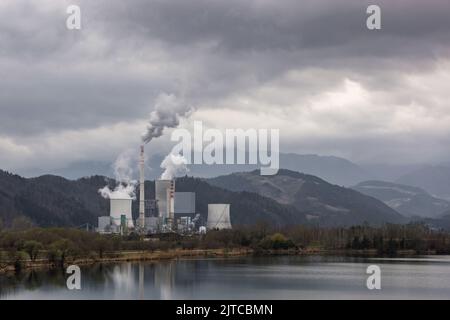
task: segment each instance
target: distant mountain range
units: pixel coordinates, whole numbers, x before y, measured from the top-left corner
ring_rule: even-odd
[[[378,199],[380,200],[406,217],[420,216],[421,217],[435,218],[450,210],[450,202],[432,196],[421,188],[388,182],[380,181],[364,181],[353,187],[353,189],[362,193]]]
[[[424,189],[430,193],[434,196],[441,198],[450,200],[450,167],[441,165],[442,166],[424,166],[417,169],[404,175],[396,180],[396,182],[403,184],[420,187]]]
[[[433,196],[450,200],[450,163],[437,166],[427,165],[405,165],[371,164],[359,165],[340,157],[309,154],[280,153],[280,168],[304,173],[316,176],[333,184],[350,187],[364,181],[373,180],[392,182],[405,185],[420,187]],[[70,164],[66,167],[53,170],[49,172],[38,169],[30,169],[20,172],[23,177],[34,177],[49,173],[73,180],[94,175],[101,175],[113,178],[112,163],[95,161],[82,161]],[[189,165],[189,176],[204,178],[210,178],[238,172],[249,172],[260,168],[256,165]],[[148,179],[157,179],[162,173],[160,165],[165,155],[154,155],[148,159],[146,173]]]
[[[348,186],[354,185],[359,182],[366,180],[372,177],[371,173],[357,165],[345,159],[337,157],[331,156],[288,154],[280,153],[280,167],[284,169],[305,173],[317,176],[331,183]],[[64,168],[56,169],[49,173],[74,180],[84,177],[95,175],[101,175],[113,177],[112,163],[89,161],[75,162]],[[189,165],[189,175],[204,178],[208,178],[230,174],[236,172],[248,172],[259,169],[259,165],[206,165]],[[160,155],[156,155],[148,159],[146,176],[150,179],[157,179],[162,173],[160,165],[165,156]],[[32,169],[23,172],[23,175],[30,177],[45,174],[40,169]]]
[[[319,178],[287,170],[281,170],[277,176],[260,176],[259,172],[239,173],[208,180],[186,177],[177,179],[177,191],[196,191],[197,211],[206,219],[208,203],[231,203],[231,220],[234,225],[243,225],[264,222],[279,226],[303,223],[309,223],[329,226],[334,225],[351,225],[364,223],[379,224],[387,222],[400,223],[405,221],[401,215],[380,201],[353,190],[330,184]],[[4,225],[9,226],[17,217],[24,217],[37,226],[68,226],[75,227],[85,223],[97,224],[97,216],[109,215],[109,203],[99,195],[98,190],[107,184],[113,186],[115,181],[103,176],[95,176],[73,180],[50,175],[27,179],[0,170],[0,217]],[[146,180],[146,198],[154,198],[154,183]],[[138,213],[138,203],[133,201],[133,214],[136,219]]]
[[[419,187],[436,197],[450,200],[450,165],[433,166],[429,165],[388,165],[384,164],[372,165],[359,165],[341,157],[306,154],[280,153],[280,168],[313,175],[333,184],[350,187],[367,180],[379,180]],[[39,169],[31,169],[21,172],[22,176],[31,177],[43,175],[48,173],[73,180],[94,175],[100,175],[113,178],[114,174],[111,163],[95,161],[83,161],[72,163],[66,167],[46,172]],[[210,178],[238,172],[249,172],[258,169],[258,165],[189,165],[189,176],[204,178]],[[165,156],[155,155],[148,159],[146,174],[147,178],[153,180],[158,178],[162,172],[160,165]]]
[[[208,179],[208,183],[226,189],[237,192],[252,192],[274,200],[281,204],[292,206],[298,210],[305,213],[309,222],[327,226],[360,224],[365,223],[380,224],[388,222],[395,223],[401,223],[406,221],[400,214],[377,199],[364,195],[351,189],[346,188],[331,184],[317,177],[288,170],[282,169],[274,176],[261,176],[258,171],[239,173]]]
[[[332,156],[305,155],[291,154],[282,154],[280,157],[280,168],[300,172],[319,177],[333,184],[336,184],[344,186],[351,186],[369,177],[370,173],[361,167],[343,158]]]

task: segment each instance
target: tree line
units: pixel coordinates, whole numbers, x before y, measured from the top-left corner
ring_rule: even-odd
[[[253,226],[235,228],[231,230],[212,230],[203,235],[167,237],[143,240],[138,234],[131,234],[126,236],[114,235],[105,235],[76,229],[62,228],[34,228],[22,230],[0,230],[0,269],[13,264],[19,271],[24,262],[45,261],[57,267],[78,259],[101,259],[105,256],[124,251],[147,251],[179,249],[249,248],[258,253],[276,250],[299,250],[308,249],[331,250],[375,250],[378,255],[395,255],[400,250],[408,250],[418,254],[430,252],[441,254],[450,254],[450,233],[432,229],[422,224],[394,225],[385,225],[381,227],[363,226],[324,228],[301,225],[281,228],[277,228],[267,224],[260,223]]]

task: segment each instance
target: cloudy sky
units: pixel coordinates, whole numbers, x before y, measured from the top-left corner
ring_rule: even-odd
[[[189,128],[194,120],[203,120],[207,126],[217,128],[280,128],[282,151],[342,156],[359,163],[391,162],[395,163],[450,162],[450,0],[380,0],[374,1],[336,0],[127,0],[1,0],[0,5],[0,168],[20,172],[32,167],[50,171],[76,161],[111,161],[126,149],[137,147],[149,114],[160,94],[172,94],[195,109],[180,125]],[[382,11],[382,30],[371,31],[366,28],[366,9],[369,4],[378,4]],[[82,30],[72,31],[66,29],[66,7],[75,3],[81,7]],[[149,153],[167,152],[167,135],[150,143]]]

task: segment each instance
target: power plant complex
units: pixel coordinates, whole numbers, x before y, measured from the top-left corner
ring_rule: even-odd
[[[203,233],[208,230],[219,229],[231,229],[230,212],[230,204],[208,204],[208,208],[206,226],[200,224],[202,215],[196,211],[196,194],[193,192],[176,192],[176,187],[175,180],[155,180],[155,199],[145,200],[145,176],[144,169],[145,165],[144,150],[144,146],[140,147],[139,169],[139,215],[135,222],[132,216],[132,197],[123,197],[119,198],[110,196],[110,212],[109,216],[102,216],[98,218],[98,227],[97,231],[101,233],[107,233],[126,234],[132,231],[145,235],[164,233],[171,233],[186,234]]]

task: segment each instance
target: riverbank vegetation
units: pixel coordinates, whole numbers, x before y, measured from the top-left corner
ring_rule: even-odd
[[[39,228],[20,230],[0,230],[0,270],[9,269],[19,270],[24,267],[36,265],[61,266],[77,261],[102,261],[126,252],[130,253],[127,257],[140,258],[165,256],[161,254],[146,255],[146,253],[167,252],[186,254],[190,249],[198,254],[202,252],[206,253],[220,249],[225,253],[235,249],[239,252],[261,254],[285,252],[296,253],[327,252],[371,252],[378,255],[395,255],[403,251],[413,254],[450,254],[450,233],[431,229],[421,224],[399,225],[386,225],[382,227],[359,226],[346,228],[322,228],[302,225],[283,228],[276,228],[262,223],[251,227],[242,227],[231,230],[210,231],[204,235],[155,237],[144,239],[135,234],[126,236],[112,235],[105,235],[74,229],[52,228],[47,229]]]

